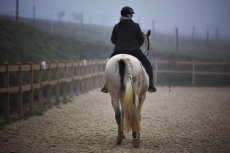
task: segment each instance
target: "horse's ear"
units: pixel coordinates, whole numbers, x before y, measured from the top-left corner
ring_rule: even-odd
[[[149,37],[151,34],[151,30],[150,29],[148,30],[146,35]]]

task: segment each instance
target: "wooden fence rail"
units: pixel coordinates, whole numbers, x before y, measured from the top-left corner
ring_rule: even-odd
[[[28,106],[29,110],[34,110],[34,91],[37,90],[38,92],[38,108],[43,108],[43,88],[46,87],[46,95],[47,103],[51,105],[52,92],[51,87],[53,86],[55,89],[55,97],[56,101],[60,101],[60,84],[63,84],[62,93],[63,100],[67,99],[67,87],[69,84],[69,92],[76,92],[75,89],[80,89],[80,93],[83,94],[93,89],[98,88],[102,85],[105,66],[107,60],[82,60],[84,61],[70,62],[65,61],[61,63],[59,62],[50,63],[50,62],[34,64],[30,62],[28,65],[22,65],[21,63],[17,63],[17,65],[10,65],[6,63],[2,66],[0,66],[0,73],[4,73],[3,86],[0,90],[0,94],[4,94],[4,119],[8,119],[10,115],[10,94],[17,93],[17,115],[19,116],[23,115],[22,107],[23,103],[22,94],[24,91],[29,93],[28,101],[29,105]],[[160,60],[154,59],[156,60],[151,60],[154,70],[154,83],[157,83],[159,73],[169,73],[192,74],[192,85],[196,84],[195,83],[195,79],[196,75],[225,75],[230,76],[230,71],[222,72],[196,71],[196,67],[200,65],[221,65],[230,66],[230,63],[224,62],[209,62],[187,61],[174,61]],[[191,70],[169,70],[159,69],[160,65],[168,65],[166,64],[185,65],[191,65]],[[17,85],[12,87],[10,85],[10,73],[17,73],[16,77],[17,81]],[[22,74],[26,72],[28,75],[27,84],[23,85],[23,80]],[[34,77],[37,73],[37,82],[35,82]],[[62,77],[59,75],[62,74]],[[44,76],[46,76],[44,80]]]
[[[208,62],[194,61],[196,60],[190,61],[174,61],[164,60],[160,60],[154,59],[156,60],[151,60],[151,62],[154,66],[154,71],[153,69],[154,75],[154,82],[156,85],[158,78],[158,73],[174,73],[187,74],[191,74],[192,76],[192,85],[195,85],[195,79],[196,75],[208,75],[225,76],[230,76],[230,62]],[[228,71],[224,72],[205,71],[196,71],[196,67],[201,66],[199,65],[216,66],[229,66]],[[183,65],[191,65],[192,67],[192,69],[190,70],[161,70],[158,68],[160,64],[166,64]]]
[[[69,62],[64,61],[63,63],[56,62],[54,63],[46,62],[44,66],[41,62],[37,64],[29,63],[29,65],[21,65],[21,63],[17,63],[17,65],[10,65],[7,63],[4,64],[4,66],[0,66],[0,73],[4,73],[3,85],[4,87],[0,89],[0,94],[4,94],[4,119],[8,119],[10,115],[10,94],[17,93],[17,115],[19,116],[23,115],[22,106],[22,92],[29,92],[29,110],[34,110],[34,91],[38,89],[38,108],[43,108],[43,88],[47,86],[47,100],[48,104],[51,104],[51,99],[52,95],[51,86],[55,86],[55,95],[56,101],[60,101],[59,87],[62,82],[63,86],[62,91],[63,100],[67,100],[67,84],[69,84],[69,89],[72,93],[74,90],[74,81],[79,89],[81,94],[89,91],[102,85],[103,80],[104,68],[106,61],[104,60],[88,60],[90,61],[83,60],[85,61]],[[11,72],[17,72],[17,86],[10,87],[10,80],[9,80]],[[22,83],[22,73],[27,71],[28,75],[28,84],[24,85]],[[37,71],[37,82],[34,82],[34,75]],[[51,70],[54,70],[54,79],[51,78]],[[59,72],[62,68],[62,72],[63,77],[59,76]],[[44,72],[46,76],[46,79],[43,78]],[[66,76],[68,72],[69,76]]]

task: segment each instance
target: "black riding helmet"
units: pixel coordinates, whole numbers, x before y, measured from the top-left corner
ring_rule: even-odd
[[[123,7],[121,10],[121,14],[122,16],[126,16],[128,14],[135,14],[132,8],[127,6]]]

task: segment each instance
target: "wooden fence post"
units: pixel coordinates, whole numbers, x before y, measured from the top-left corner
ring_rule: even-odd
[[[4,88],[7,88],[8,90],[5,94],[4,92],[4,119],[8,119],[9,118],[10,110],[10,104],[9,99],[10,101],[9,97],[9,86],[10,88],[9,83],[9,65],[6,61],[4,64],[6,68],[6,72],[4,74]]]
[[[96,66],[95,71],[97,75],[96,78],[96,86],[99,87],[100,87],[99,78],[99,60],[97,58],[96,62]]]
[[[154,68],[155,66],[154,75],[154,84],[158,83],[157,82],[157,78],[158,74],[157,76],[158,70],[158,59],[156,59],[155,62]]]
[[[179,42],[178,35],[178,28],[176,26],[176,53],[178,56],[179,50],[179,43],[178,40]]]
[[[19,89],[19,90],[17,94],[17,115],[20,116],[23,114],[22,111],[22,73],[21,64],[19,61],[17,64],[19,68],[19,71],[17,73],[17,85]]]
[[[85,89],[85,93],[89,91],[88,90],[89,86],[88,87],[89,81],[88,82],[89,78],[85,77],[85,75],[86,77],[89,72],[89,67],[90,61],[84,60],[85,73],[83,74],[85,74],[84,77],[85,84],[84,85]]]
[[[193,26],[192,31],[192,43],[194,43],[195,30],[195,26]]]
[[[28,80],[29,78],[29,83],[31,87],[31,90],[29,92],[29,110],[32,111],[34,110],[34,96],[33,81],[33,76],[34,78],[33,69],[33,63],[31,62],[29,62],[30,67],[30,71],[27,73],[29,73],[28,77],[29,76]]]
[[[219,38],[219,28],[217,27],[216,26],[215,35],[216,40],[220,39]]]
[[[65,66],[63,70],[63,77],[65,80],[63,88],[63,99],[66,100],[67,98],[67,79],[66,81],[67,77],[67,62],[68,61],[64,60]]]
[[[55,61],[56,65],[55,74],[55,79],[57,82],[55,89],[55,94],[56,92],[55,96],[56,94],[56,101],[59,101],[59,65],[58,61]]]
[[[90,89],[90,79],[91,78],[87,77],[86,81],[86,85],[87,91],[86,89],[87,93]],[[91,62],[89,59],[87,62],[87,67],[86,65],[87,71],[87,76],[89,76],[90,72],[90,66]]]
[[[87,86],[87,91],[88,93],[91,89],[90,83],[91,83],[90,71],[91,67],[91,60],[88,60],[87,67],[88,71],[87,69],[87,75],[90,77],[87,77],[87,83],[86,88]]]
[[[90,62],[90,73],[89,71],[90,75],[90,88],[88,89],[92,90],[94,88],[93,81],[93,73],[94,75],[93,70],[94,62],[92,59]]]
[[[101,61],[103,60],[98,60],[97,68],[98,74],[100,73],[101,71],[100,72],[101,68]],[[101,83],[101,77],[98,75],[97,78],[98,84],[100,87]]]
[[[77,77],[81,76],[80,75],[80,70],[81,72],[80,65],[80,61],[77,61],[76,74]],[[75,91],[77,95],[78,95],[80,91],[79,92],[81,81],[79,80],[77,80],[76,85],[76,89],[75,87],[76,91]]]
[[[70,85],[70,92],[73,92],[74,80],[73,82],[74,70],[74,64],[72,60],[71,59],[71,62],[70,75],[71,80]]]
[[[81,67],[81,74],[83,78],[81,82],[81,94],[84,94],[85,92],[85,65],[84,61],[82,61],[83,63]]]
[[[16,15],[16,22],[18,22],[18,17],[19,19],[18,15],[19,17],[19,0],[16,0],[16,13],[15,11]]]
[[[39,108],[43,108],[43,79],[42,78],[43,66],[41,62],[39,62],[39,65],[40,69],[38,71],[38,82],[40,85],[40,87],[38,91],[38,104]]]
[[[96,59],[95,62],[95,69],[94,67],[95,70],[94,71],[96,75],[94,79],[94,82],[96,89],[99,85],[98,81],[99,83],[98,78],[99,77],[98,74],[99,74],[98,71],[98,59]]]
[[[151,30],[152,35],[151,36],[153,40],[155,37],[156,32],[155,31],[155,22],[156,21],[152,20],[152,32]]]
[[[50,65],[51,67],[50,61],[45,62],[48,64],[46,64],[47,68],[46,66],[47,70],[46,68],[47,77],[47,81],[49,82],[49,84],[47,88],[47,100],[49,105],[51,105],[51,83],[50,85],[51,77],[51,69]]]
[[[103,69],[103,61],[105,60],[101,60],[99,68],[99,72],[101,73]],[[104,81],[102,77],[100,75],[100,84],[102,81],[104,85]]]
[[[192,85],[196,84],[195,83],[195,60],[193,60],[192,69]]]
[[[104,71],[104,60],[101,60],[100,65],[99,63],[100,67],[99,65],[99,71],[100,73]],[[103,82],[104,85],[104,78],[102,76],[98,76],[100,77],[100,82]]]

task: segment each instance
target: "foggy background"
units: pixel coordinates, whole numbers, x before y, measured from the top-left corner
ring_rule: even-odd
[[[33,18],[33,11],[35,8],[35,18],[37,19],[60,20],[64,22],[82,22],[85,24],[112,26],[119,21],[121,7],[128,6],[133,7],[135,14],[133,20],[139,24],[143,30],[152,29],[153,25],[156,31],[164,33],[174,33],[176,27],[178,27],[180,34],[187,34],[191,35],[193,27],[195,27],[196,35],[205,37],[208,29],[211,37],[215,35],[218,30],[219,39],[230,39],[230,0],[156,0],[96,0],[38,0],[19,0],[19,18],[22,17]],[[15,16],[16,12],[16,0],[0,0],[0,14],[6,15]]]

